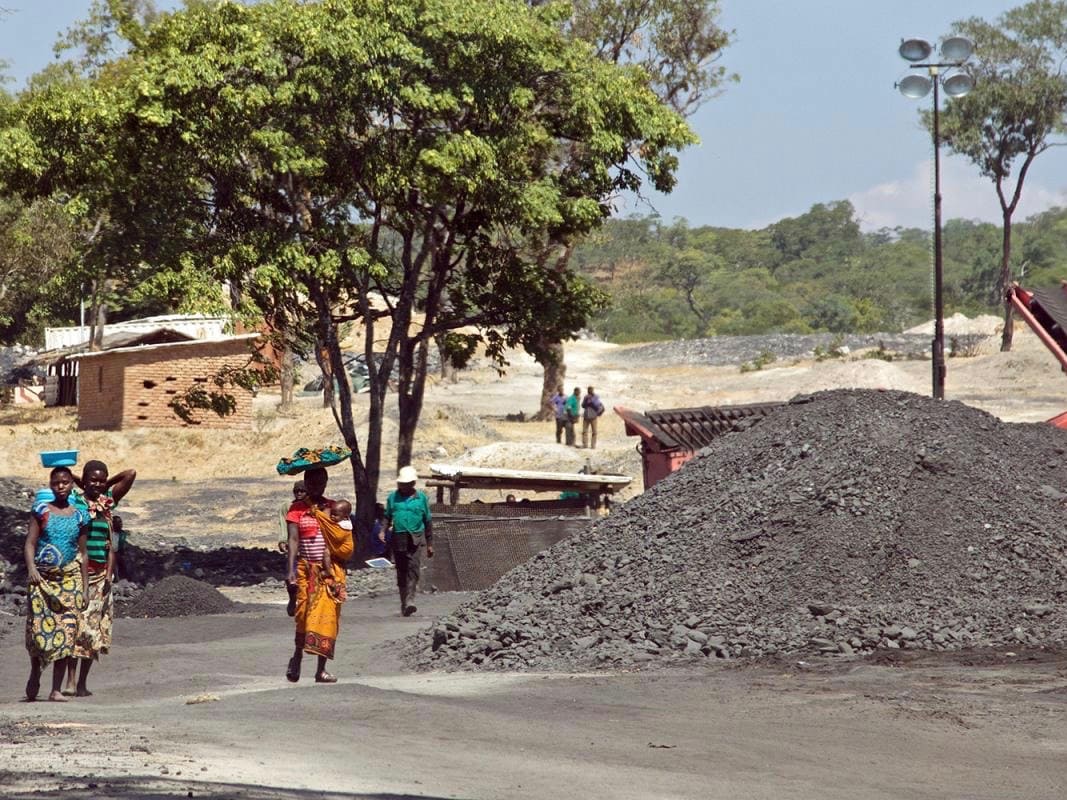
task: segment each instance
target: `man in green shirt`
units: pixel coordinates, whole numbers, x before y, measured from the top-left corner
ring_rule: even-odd
[[[432,525],[429,501],[424,493],[416,490],[417,472],[411,465],[400,468],[397,480],[397,489],[388,496],[385,508],[386,527],[378,534],[383,543],[391,532],[397,581],[403,616],[411,616],[418,608],[411,602],[416,595],[421,567],[421,551],[425,545],[427,558],[433,558]]]
[[[566,430],[566,445],[575,446],[575,424],[578,420],[580,415],[581,393],[580,387],[575,387],[572,394],[565,400],[565,407],[568,420]]]

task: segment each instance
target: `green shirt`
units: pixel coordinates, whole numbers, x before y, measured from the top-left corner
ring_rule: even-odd
[[[566,398],[565,404],[568,414],[572,419],[576,419],[579,415],[579,399],[573,393]]]
[[[98,564],[106,564],[111,542],[111,527],[107,519],[99,515],[91,517],[86,546],[87,555],[89,560]],[[81,492],[71,492],[71,505],[88,511],[89,507],[88,501]],[[106,493],[108,497],[112,496],[110,488]],[[117,503],[111,507],[117,507]]]
[[[388,495],[385,511],[385,517],[392,525],[393,533],[408,533],[419,534],[424,532],[427,524],[431,519],[429,502],[425,494],[417,490],[414,495],[404,498],[397,490]]]

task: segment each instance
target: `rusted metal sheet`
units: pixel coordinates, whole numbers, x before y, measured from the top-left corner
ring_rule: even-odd
[[[644,487],[647,489],[694,457],[697,451],[711,444],[715,438],[739,429],[771,413],[783,404],[777,403],[757,403],[732,406],[707,406],[688,408],[651,410],[643,413],[616,406],[615,411],[624,421],[626,434],[642,437],[638,449],[642,455]]]
[[[441,591],[474,591],[488,588],[505,573],[563,539],[586,532],[594,520],[585,517],[492,519],[484,518],[467,518],[458,515],[434,520],[435,558],[424,560],[424,581]]]

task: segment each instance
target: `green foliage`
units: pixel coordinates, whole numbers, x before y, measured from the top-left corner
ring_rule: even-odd
[[[837,334],[827,346],[817,345],[813,351],[815,360],[819,362],[827,360],[843,358],[845,354],[843,347],[844,341],[842,334]]]
[[[746,362],[740,366],[740,372],[745,373],[755,371],[759,371],[777,360],[777,356],[773,352],[767,351],[762,351],[750,362]]]
[[[1002,299],[1013,278],[1012,237],[1013,220],[1030,170],[1036,158],[1052,146],[1067,144],[1067,4],[1063,0],[1034,0],[1005,13],[993,23],[975,17],[955,23],[954,31],[972,39],[976,46],[974,57],[963,67],[975,80],[975,88],[965,96],[951,99],[940,119],[940,136],[950,149],[967,157],[993,184],[1002,211],[1003,231],[996,294]],[[1005,324],[1001,348],[1010,349],[1013,325]],[[1010,323],[1012,306],[1004,299],[1006,323]],[[932,112],[923,112],[924,124],[932,128]]]
[[[59,285],[60,270],[72,260],[77,246],[75,232],[70,219],[60,205],[46,200],[40,200],[28,204],[16,198],[0,198],[0,341],[13,342],[34,326],[32,315],[38,299],[48,287],[55,288]]]
[[[463,360],[479,343],[498,360],[507,346],[522,345],[537,354],[547,338],[567,339],[607,302],[603,291],[550,254],[603,224],[618,193],[648,185],[665,192],[673,186],[678,149],[696,140],[684,120],[656,97],[644,72],[607,63],[563,32],[559,9],[530,11],[518,0],[342,0],[197,3],[142,25],[127,13],[139,5],[114,1],[106,6],[128,44],[126,55],[92,65],[89,76],[54,81],[28,96],[9,132],[26,140],[26,153],[0,167],[19,190],[43,194],[61,191],[98,227],[85,259],[87,277],[145,288],[145,296],[159,296],[202,275],[231,281],[277,330],[304,334],[340,379],[336,419],[350,449],[361,506],[373,498],[379,467],[383,410],[390,374],[397,369],[402,454],[419,416],[429,344],[444,341],[449,357]],[[385,339],[380,359],[367,358],[371,389],[366,459],[358,445],[338,341],[338,326],[355,320],[365,325],[368,357],[376,340]],[[195,407],[226,413],[225,392],[206,389],[185,399]],[[388,317],[389,334],[377,336],[374,323]]]
[[[719,5],[717,0],[571,0],[569,17],[564,18],[566,31],[573,37],[591,45],[601,59],[609,63],[638,65],[648,77],[652,89],[660,99],[687,117],[709,98],[718,94],[724,82],[738,80],[737,75],[730,73],[718,62],[732,34],[718,26]],[[559,13],[555,8],[548,14]]]
[[[574,264],[612,296],[612,304],[590,321],[594,332],[606,339],[622,343],[703,336],[787,332],[875,333],[900,331],[932,318],[930,233],[912,229],[883,230],[860,235],[848,202],[817,206],[807,214],[754,231],[690,227],[681,220],[665,226],[657,217],[610,220],[602,231],[575,251]],[[950,219],[943,227],[944,290],[947,313],[994,313],[1000,300],[997,290],[1001,233],[995,224]],[[1052,209],[1016,226],[1016,236],[1028,285],[1052,285],[1067,273],[1067,209]]]

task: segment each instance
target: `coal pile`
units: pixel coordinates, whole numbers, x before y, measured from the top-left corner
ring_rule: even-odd
[[[704,659],[869,653],[881,649],[1037,648],[1062,646],[1067,635],[1067,432],[1042,424],[1006,424],[977,409],[900,392],[841,390],[796,398],[749,429],[722,437],[682,469],[596,524],[588,535],[566,540],[503,576],[499,582],[407,643],[406,657],[416,668],[576,669],[666,665]]]
[[[180,575],[173,575],[147,587],[130,603],[121,605],[118,609],[122,616],[145,618],[150,617],[176,617],[225,613],[234,611],[236,605],[215,588],[207,583]]]

